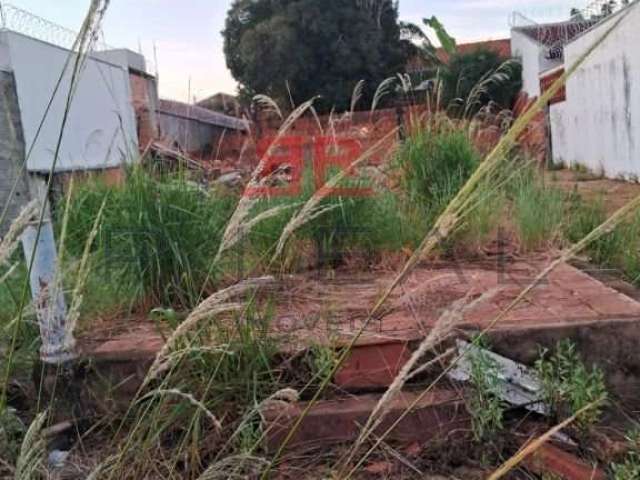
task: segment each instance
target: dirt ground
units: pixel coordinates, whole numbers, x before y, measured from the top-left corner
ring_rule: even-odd
[[[565,169],[545,172],[545,181],[568,192],[574,191],[578,193],[586,200],[602,201],[608,213],[611,214],[637,196],[640,195],[640,183],[633,183],[628,181],[607,179],[583,172]]]

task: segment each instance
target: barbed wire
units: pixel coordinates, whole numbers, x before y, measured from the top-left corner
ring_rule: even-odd
[[[8,30],[16,32],[67,49],[73,48],[78,35],[74,30],[65,27],[25,10],[8,3],[0,3],[0,19],[2,28]],[[98,51],[112,49],[102,41],[95,42],[93,49]]]
[[[573,9],[567,13],[569,18],[566,21],[547,24],[540,24],[530,18],[519,12],[513,12],[510,21],[510,26],[514,28],[536,29],[536,39],[541,43],[551,49],[560,49],[579,34],[591,28],[607,18],[617,11],[630,5],[633,1],[597,0],[593,0],[584,9]]]

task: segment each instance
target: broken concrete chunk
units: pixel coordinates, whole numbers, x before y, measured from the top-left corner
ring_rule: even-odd
[[[497,368],[497,373],[500,384],[499,396],[503,400],[514,406],[525,408],[530,411],[545,415],[549,415],[549,407],[541,401],[542,389],[540,382],[536,374],[528,367],[462,340],[457,340],[457,345],[460,358],[453,369],[449,371],[448,376],[456,381],[467,382],[471,380],[472,360],[473,355],[484,354],[494,362]]]

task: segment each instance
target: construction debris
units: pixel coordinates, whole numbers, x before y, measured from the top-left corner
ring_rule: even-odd
[[[489,358],[495,365],[497,369],[497,376],[500,383],[499,395],[501,399],[512,405],[525,408],[530,411],[545,415],[549,415],[549,407],[541,401],[541,384],[535,373],[525,366],[506,358],[462,340],[457,340],[457,345],[460,358],[453,369],[449,371],[448,375],[451,379],[463,382],[467,382],[471,380],[472,360],[474,355],[483,355]]]

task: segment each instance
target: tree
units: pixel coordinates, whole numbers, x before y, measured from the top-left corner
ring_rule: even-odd
[[[444,66],[444,63],[437,54],[437,49],[429,37],[420,26],[409,22],[401,22],[401,31],[403,38],[407,40],[411,46],[409,48],[409,55],[421,57],[425,65],[425,70],[431,71],[432,75],[436,73],[438,68]],[[453,55],[457,50],[457,42],[447,31],[437,17],[433,16],[432,17],[423,19],[423,24],[434,31],[443,51],[448,55]]]
[[[468,106],[465,113],[472,114],[491,101],[503,108],[512,108],[515,99],[522,86],[522,68],[520,63],[500,56],[497,52],[484,48],[466,53],[455,53],[450,59],[449,63],[441,72],[443,88],[443,105],[451,107],[451,113],[462,113],[466,108],[455,108],[456,103]]]
[[[418,54],[422,56],[427,67],[425,71],[434,82],[439,79],[442,84],[442,104],[453,114],[474,114],[483,106],[492,101],[504,108],[511,108],[516,97],[522,86],[522,69],[519,63],[502,57],[494,51],[484,48],[465,53],[460,52],[456,41],[447,31],[443,25],[436,17],[423,19],[423,24],[433,30],[445,55],[437,56],[437,50],[420,26],[408,23],[402,23],[403,31],[418,49]]]
[[[296,105],[320,94],[317,108],[326,111],[334,107],[339,111],[348,108],[352,91],[360,80],[365,80],[368,87],[364,98],[371,98],[377,85],[386,78],[402,72],[411,47],[409,42],[401,38],[397,2],[392,0],[235,0],[228,13],[224,32],[224,50],[228,67],[241,86],[240,93],[245,99],[256,94],[268,94],[283,106]]]

